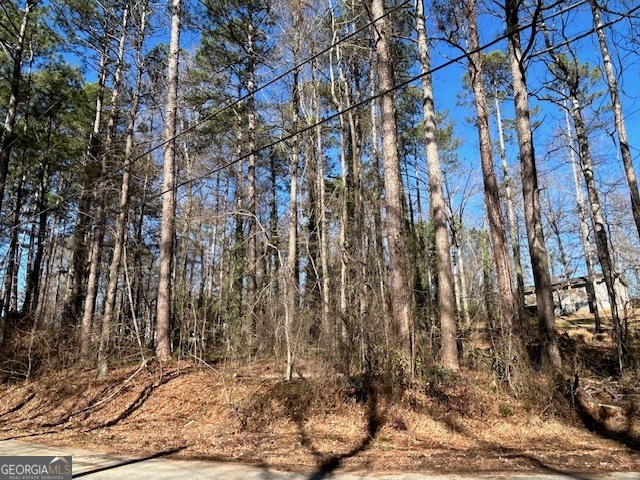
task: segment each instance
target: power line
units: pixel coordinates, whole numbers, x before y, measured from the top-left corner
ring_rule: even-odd
[[[244,101],[250,97],[274,84],[286,76],[292,73],[350,39],[367,29],[377,21],[390,15],[409,4],[412,0],[406,0],[390,10],[380,17],[366,24],[360,28],[337,40],[329,46],[317,53],[296,64],[260,87],[211,113],[187,128],[177,133],[169,139],[163,141],[119,166],[118,168],[102,174],[99,178],[88,184],[85,188],[91,188],[96,186],[152,153],[168,143],[197,128],[201,125]],[[29,218],[21,222],[13,228],[15,228],[31,222],[41,213],[45,213],[54,209],[61,203],[66,202],[78,197],[79,193],[74,193],[63,198],[54,205],[34,214]],[[151,199],[156,198],[154,195]]]
[[[237,158],[195,177],[183,181],[168,189],[148,197],[149,200],[157,198],[170,191],[204,179],[244,160],[253,155],[278,145],[306,132],[331,121],[346,113],[361,107],[385,95],[405,87],[415,82],[424,76],[432,74],[463,60],[472,54],[480,52],[506,39],[513,33],[519,33],[534,26],[534,22],[530,22],[515,29],[510,33],[506,33],[483,45],[474,50],[466,52],[439,65],[425,72],[409,78],[387,90],[368,97],[344,109],[334,113],[314,123],[259,147]],[[103,175],[87,186],[94,186],[127,167],[145,157],[150,153],[198,127],[202,124],[245,100],[256,93],[266,88],[332,49],[336,46],[348,40],[374,24],[379,20],[393,13],[411,1],[407,0],[366,25],[333,43],[328,47],[295,65],[285,72],[279,75],[259,88],[224,106],[168,139],[138,155],[118,168]],[[579,1],[541,20],[541,22],[570,11],[585,3],[586,0]],[[608,27],[619,22],[640,8],[640,4],[615,19],[602,25]],[[561,46],[585,37],[595,32],[595,27],[571,39],[566,40],[558,46]],[[75,198],[79,194],[72,194],[61,200],[65,202]],[[42,211],[44,212],[54,209],[60,202]],[[27,224],[35,217],[35,213],[31,219],[23,221],[19,225]],[[541,55],[544,51],[531,55],[534,56]]]
[[[119,172],[124,168],[146,156],[156,150],[197,128],[206,122],[214,118],[235,106],[243,102],[257,93],[271,86],[280,80],[321,56],[330,51],[338,45],[352,38],[368,28],[379,20],[388,16],[410,3],[412,0],[406,0],[377,19],[372,21],[344,37],[337,40],[329,46],[317,53],[296,64],[295,65],[253,91],[246,94],[230,103],[207,115],[193,124],[177,133],[172,137],[163,141],[114,170],[104,175],[99,179],[94,182],[96,183],[102,181],[110,176]]]
[[[426,72],[419,74],[404,81],[387,90],[368,97],[342,110],[332,114],[312,124],[262,146],[235,159],[195,177],[176,184],[172,189],[176,189],[206,178],[214,174],[238,163],[264,150],[268,149],[324,124],[342,115],[369,103],[387,94],[403,88],[426,76],[443,69],[466,58],[470,55],[480,52],[508,38],[511,33],[506,33],[474,50],[466,52],[435,67]],[[584,4],[585,0],[581,1],[555,13],[545,19],[553,18]],[[602,26],[607,27],[613,25],[640,8],[638,5],[625,15],[621,15],[616,19],[608,22]],[[593,28],[588,31],[558,45],[561,46],[580,39],[593,33],[597,30]],[[523,31],[533,26],[533,22],[515,28],[514,33]],[[159,197],[171,190],[165,190],[150,197],[151,199]],[[533,55],[541,55],[543,51]]]

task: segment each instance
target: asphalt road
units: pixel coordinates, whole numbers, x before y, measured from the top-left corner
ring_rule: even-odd
[[[604,475],[592,474],[583,474],[563,475],[555,474],[521,475],[511,474],[468,476],[452,475],[425,475],[417,474],[377,475],[373,473],[332,473],[319,471],[303,473],[282,472],[263,467],[198,460],[177,460],[170,458],[172,452],[161,452],[150,457],[140,458],[118,456],[84,450],[43,446],[12,440],[0,441],[0,456],[66,456],[71,455],[73,459],[73,478],[85,478],[89,480],[201,480],[217,479],[224,480],[340,480],[485,480],[492,479],[517,480],[640,480],[640,472],[630,473],[616,473]]]

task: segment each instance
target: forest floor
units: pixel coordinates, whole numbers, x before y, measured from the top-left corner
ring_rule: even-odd
[[[145,456],[175,450],[174,458],[241,462],[288,470],[357,471],[480,474],[499,472],[554,473],[640,471],[640,397],[638,377],[581,376],[577,395],[571,395],[576,384],[554,385],[537,374],[517,396],[483,370],[464,369],[455,376],[434,368],[420,381],[391,393],[380,379],[327,377],[312,365],[300,365],[300,371],[290,383],[281,380],[273,364],[257,363],[246,366],[227,364],[208,366],[179,361],[163,367],[152,362],[116,369],[103,379],[96,379],[93,370],[71,369],[41,376],[28,382],[6,380],[0,384],[0,440],[17,439],[43,444],[90,449],[121,454]],[[573,352],[565,347],[565,358]]]

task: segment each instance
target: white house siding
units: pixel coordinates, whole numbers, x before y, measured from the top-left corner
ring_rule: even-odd
[[[566,282],[554,284],[554,299],[556,314],[568,314],[573,312],[580,313],[590,313],[589,302],[586,286],[586,278],[580,277],[571,280],[571,289]],[[598,278],[595,287],[595,292],[598,308],[604,310],[610,310],[610,304],[605,284],[603,278]],[[615,285],[617,302],[620,308],[624,308],[629,300],[629,291],[626,284],[618,279]],[[535,290],[531,287],[525,288],[525,303],[527,307],[535,308],[536,304]]]

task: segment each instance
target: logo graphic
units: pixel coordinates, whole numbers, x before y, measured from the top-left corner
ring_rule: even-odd
[[[72,480],[72,456],[5,456],[0,458],[0,480]]]

